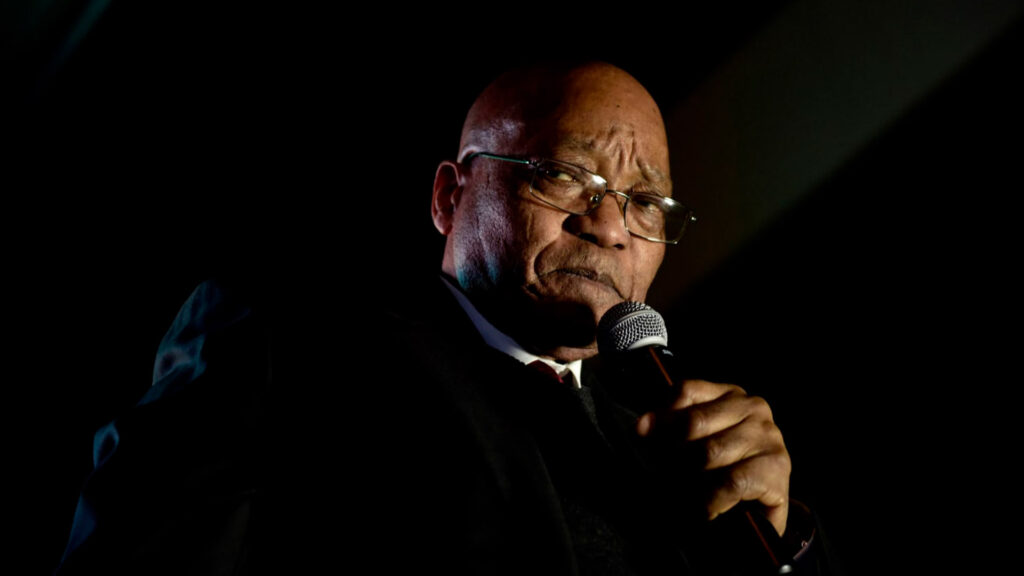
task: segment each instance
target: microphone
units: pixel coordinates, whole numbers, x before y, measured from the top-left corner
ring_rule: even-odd
[[[603,315],[597,327],[597,339],[599,355],[619,376],[618,380],[628,381],[629,385],[616,390],[616,399],[636,412],[645,412],[662,407],[667,407],[673,400],[675,383],[678,372],[675,357],[668,348],[668,337],[665,323],[661,315],[648,305],[640,302],[625,301],[614,306]]]
[[[599,356],[616,374],[617,380],[628,383],[615,389],[615,399],[637,412],[641,413],[668,407],[678,394],[676,382],[680,382],[678,360],[668,347],[668,336],[664,319],[657,311],[642,302],[626,301],[612,307],[602,317],[597,327]],[[781,554],[782,541],[772,525],[754,503],[743,502],[709,523],[709,545],[695,546],[693,552],[701,557],[693,558],[715,574],[792,574],[794,570],[787,557]]]

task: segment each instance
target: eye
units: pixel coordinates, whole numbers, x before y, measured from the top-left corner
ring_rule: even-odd
[[[648,213],[655,213],[661,211],[662,203],[660,197],[646,194],[636,194],[631,197],[631,203],[635,208]]]
[[[577,178],[572,174],[564,170],[559,169],[555,167],[546,167],[540,169],[542,175],[546,178],[553,181],[569,183],[577,182]]]

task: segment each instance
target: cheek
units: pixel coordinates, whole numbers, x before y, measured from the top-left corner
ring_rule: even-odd
[[[518,229],[517,216],[507,202],[502,202],[494,198],[485,198],[470,205],[465,205],[464,220],[460,221],[461,269],[470,272],[490,286],[500,285],[508,281],[509,275],[519,275],[516,271],[523,265],[518,262],[518,256],[523,249]]]
[[[555,257],[566,252],[567,241],[572,243],[571,236],[562,229],[568,214],[556,210],[549,207],[526,203],[527,205],[518,215],[520,226],[519,232],[522,236],[523,260],[529,267],[530,280],[535,280],[537,276],[550,262],[544,262],[546,257]]]
[[[636,251],[633,272],[633,297],[637,300],[643,300],[662,262],[665,248],[663,244],[647,243],[647,246],[641,245],[641,249]]]

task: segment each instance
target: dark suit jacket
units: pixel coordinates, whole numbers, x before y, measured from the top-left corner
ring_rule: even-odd
[[[432,568],[451,574],[687,574],[702,566],[709,546],[703,524],[685,521],[689,512],[675,496],[691,487],[677,478],[666,488],[647,451],[631,434],[636,414],[613,399],[598,375],[607,374],[595,361],[585,364],[583,390],[560,386],[486,345],[438,279],[436,292],[410,298],[402,312],[352,309],[347,299],[278,289],[252,293],[211,281],[197,288],[160,346],[152,389],[137,408],[97,434],[96,469],[84,491],[61,574],[108,573],[191,574],[299,573],[305,570],[395,572]]]

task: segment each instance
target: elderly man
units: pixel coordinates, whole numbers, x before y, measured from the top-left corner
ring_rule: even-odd
[[[408,295],[404,311],[353,321],[360,312],[328,288],[312,299],[309,283],[285,282],[301,293],[260,299],[218,283],[203,284],[184,308],[160,347],[152,389],[138,409],[97,435],[96,472],[85,490],[61,573],[88,573],[92,570],[204,574],[297,571],[372,563],[374,572],[438,570],[451,574],[695,574],[770,573],[793,568],[817,573],[812,523],[789,497],[790,458],[767,404],[734,386],[695,380],[680,381],[665,405],[636,406],[620,401],[613,390],[640,384],[602,367],[596,346],[597,322],[617,303],[643,300],[669,245],[680,239],[692,213],[672,196],[666,133],[658,108],[646,90],[627,73],[606,63],[531,67],[507,73],[486,88],[467,115],[457,160],[440,163],[432,194],[432,219],[446,241],[436,289]],[[336,326],[356,328],[358,343],[336,341]]]
[[[625,72],[609,65],[595,64],[564,71],[550,69],[509,74],[490,86],[474,105],[465,123],[458,162],[443,162],[436,175],[432,207],[435,225],[447,238],[441,270],[465,293],[460,300],[486,338],[489,333],[521,359],[543,358],[571,373],[579,383],[580,360],[596,355],[596,324],[610,307],[625,300],[643,301],[663,257],[666,243],[677,240],[690,217],[687,209],[669,199],[672,193],[665,131],[658,108],[644,88]],[[726,470],[707,504],[709,517],[717,516],[742,500],[760,501],[779,534],[786,529],[790,461],[781,437],[763,400],[748,397],[737,387],[698,381],[683,382],[676,402],[659,419],[648,413],[640,421],[639,432],[669,434],[703,445],[707,456],[704,468]],[[643,210],[658,210],[657,227],[641,228]]]
[[[465,122],[457,161],[443,161],[436,172],[432,201],[433,222],[446,239],[442,264],[443,280],[461,310],[445,304],[411,348],[430,349],[426,379],[439,381],[456,408],[442,428],[445,441],[421,446],[435,457],[439,443],[448,459],[437,483],[458,477],[459,491],[438,490],[442,509],[455,501],[475,512],[469,517],[437,523],[432,528],[463,535],[451,549],[433,547],[426,555],[479,557],[529,571],[614,573],[742,569],[714,554],[750,557],[739,564],[757,566],[763,553],[781,568],[804,550],[811,531],[804,524],[790,530],[789,456],[767,403],[735,386],[696,380],[679,381],[673,402],[632,411],[611,397],[596,358],[597,324],[610,307],[627,300],[643,301],[669,244],[677,242],[693,215],[672,197],[666,134],[658,107],[645,89],[625,71],[602,62],[579,65],[534,67],[506,73],[487,88],[474,103]],[[728,536],[707,536],[728,522],[710,522],[741,504],[748,517],[730,525]],[[527,375],[522,366],[547,365],[562,383]],[[736,532],[760,535],[747,550]]]

